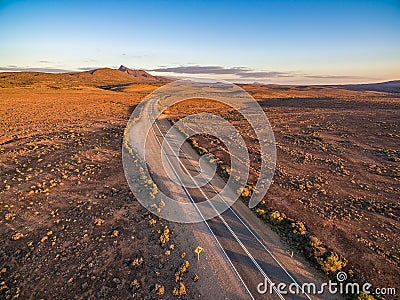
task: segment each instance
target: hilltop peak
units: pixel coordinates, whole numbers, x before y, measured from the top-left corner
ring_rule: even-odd
[[[143,70],[131,69],[123,65],[121,65],[118,69],[118,70],[131,76],[137,79],[150,82],[166,82],[170,81],[170,80],[164,77],[156,76],[154,76],[150,74]]]
[[[122,72],[126,72],[128,69],[126,66],[122,65],[117,69]]]
[[[148,77],[153,76],[143,70],[137,69],[132,69],[127,67],[123,65],[121,65],[118,69],[119,71],[130,74],[131,75],[139,75],[139,74],[143,76],[144,77]]]

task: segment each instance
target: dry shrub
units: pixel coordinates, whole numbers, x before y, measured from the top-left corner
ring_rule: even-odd
[[[186,288],[183,282],[181,281],[175,288],[174,286],[173,295],[178,296],[185,295],[186,293]]]
[[[268,220],[274,225],[279,225],[285,218],[286,220],[286,215],[283,213],[278,212],[280,211],[271,211],[268,216]]]
[[[323,271],[327,274],[334,273],[341,270],[343,268],[347,265],[347,260],[336,253],[331,251],[327,251],[323,256],[316,258],[317,262],[320,266]]]

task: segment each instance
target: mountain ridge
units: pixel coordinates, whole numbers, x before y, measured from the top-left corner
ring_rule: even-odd
[[[334,86],[338,87],[343,87],[347,89],[359,91],[372,91],[383,92],[396,93],[400,93],[400,80],[393,80],[389,81],[375,83],[361,84],[353,84],[337,85]]]
[[[99,68],[91,70],[77,72],[53,73],[27,71],[17,72],[0,72],[0,88],[15,87],[27,87],[36,84],[47,84],[55,88],[59,88],[83,85],[100,87],[108,85],[143,83],[167,83],[173,80],[165,77],[151,75],[143,70],[133,70],[121,65],[120,69],[104,68]]]

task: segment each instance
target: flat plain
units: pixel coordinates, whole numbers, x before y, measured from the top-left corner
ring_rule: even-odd
[[[0,166],[1,170],[0,197],[0,299],[10,299],[18,296],[22,299],[90,298],[94,299],[127,299],[133,295],[138,299],[164,297],[171,298],[176,285],[175,272],[185,260],[195,261],[195,253],[188,253],[185,259],[181,257],[183,252],[189,250],[178,247],[172,228],[167,234],[169,242],[162,245],[160,238],[165,235],[167,223],[149,214],[134,198],[126,182],[122,166],[121,149],[123,132],[133,108],[141,99],[160,84],[133,84],[130,92],[114,92],[80,83],[71,87],[41,79],[29,86],[5,88],[0,89],[1,123]],[[196,297],[193,268],[185,275],[186,295],[190,298]],[[104,85],[110,84],[106,79],[102,78]]]
[[[274,182],[270,187],[261,207],[275,209],[296,220],[304,222],[311,233],[316,236],[326,245],[349,260],[348,270],[357,271],[362,278],[379,287],[397,287],[400,270],[400,250],[398,240],[399,233],[400,163],[399,139],[400,135],[400,102],[398,95],[373,91],[355,91],[337,87],[307,86],[281,86],[243,85],[242,87],[257,100],[267,115],[275,136],[277,152],[277,159]],[[241,133],[245,140],[251,160],[250,184],[254,184],[258,176],[260,152],[258,142],[248,122],[231,108],[216,102],[202,99],[195,99],[185,101],[167,110],[168,117],[176,121],[189,114],[205,112],[217,114],[230,121]],[[223,167],[230,169],[229,155],[224,144],[210,135],[201,135],[196,137],[199,144],[223,162]],[[190,122],[185,124],[190,128]],[[207,126],[206,119],[203,126]]]
[[[155,219],[135,200],[126,183],[121,162],[121,149],[123,130],[135,105],[162,83],[132,82],[123,74],[116,79],[113,72],[102,70],[94,80],[89,74],[75,75],[33,75],[25,76],[2,73],[0,93],[0,166],[1,170],[0,193],[0,295],[6,299],[19,294],[22,298],[79,296],[124,298],[135,293],[140,298],[150,294],[154,296],[171,295],[175,284],[175,271],[184,260],[182,252],[189,251],[173,244],[174,231],[167,246],[158,242],[166,226],[163,220]],[[331,248],[348,258],[350,265],[375,286],[397,286],[400,270],[399,226],[400,170],[400,99],[394,93],[355,91],[335,87],[243,85],[245,89],[257,100],[266,113],[275,135],[277,150],[277,162],[274,180],[262,205],[276,209],[297,220],[304,221],[310,231]],[[242,132],[254,162],[259,155],[257,143],[246,123],[229,108],[210,101],[194,100],[185,102],[166,111],[169,117],[178,119],[189,113],[212,111],[229,120]],[[228,158],[223,146],[209,136],[200,137],[201,144],[224,162]],[[189,273],[187,281],[187,298],[196,295],[196,283],[191,279],[195,274]],[[257,177],[257,163],[252,163],[251,180]]]

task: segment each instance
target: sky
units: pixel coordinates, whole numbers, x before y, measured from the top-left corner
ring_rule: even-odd
[[[118,68],[121,64],[134,69],[144,69],[155,75],[178,77],[203,77],[218,78],[236,82],[284,83],[299,84],[321,84],[373,82],[400,79],[400,0],[358,1],[354,0],[342,1],[287,1],[172,1],[8,1],[0,0],[0,71],[36,71],[59,72],[74,70],[80,71],[102,67]]]

